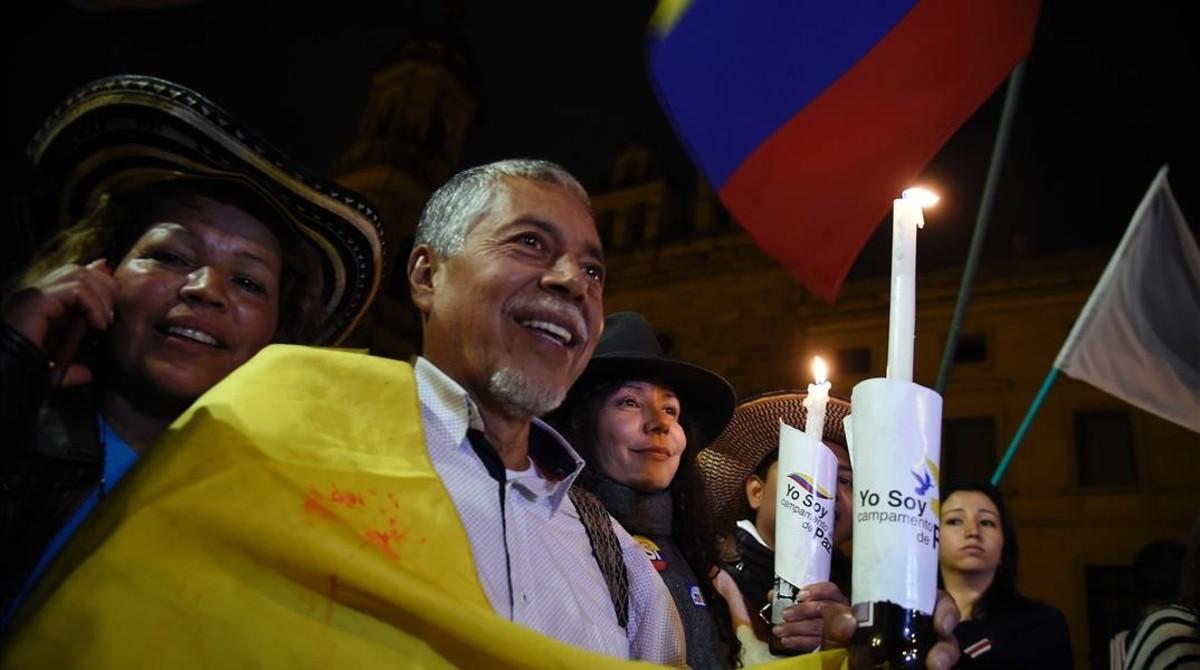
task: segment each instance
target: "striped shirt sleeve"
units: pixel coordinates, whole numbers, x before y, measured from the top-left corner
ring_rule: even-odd
[[[1200,634],[1195,613],[1181,607],[1171,606],[1156,611],[1147,616],[1139,626],[1134,634],[1124,666],[1126,670],[1169,670],[1200,667]]]

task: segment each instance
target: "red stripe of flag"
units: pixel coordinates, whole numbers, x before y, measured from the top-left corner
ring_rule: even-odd
[[[1039,8],[1038,0],[923,0],[873,49],[844,76],[775,133],[736,170],[719,193],[728,208],[765,252],[781,262],[816,295],[831,302],[864,244],[891,207],[891,203],[971,114],[985,101],[1029,50]]]

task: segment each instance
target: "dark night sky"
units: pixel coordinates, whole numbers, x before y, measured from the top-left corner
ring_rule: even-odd
[[[325,173],[354,134],[367,97],[370,73],[428,20],[446,15],[435,0],[396,2],[349,0],[321,3],[206,1],[163,10],[90,13],[55,3],[29,3],[24,9],[35,13],[9,25],[6,83],[8,110],[4,148],[7,174],[22,166],[21,149],[52,104],[75,86],[105,73],[138,72],[168,77],[201,91],[316,171]],[[1195,231],[1200,217],[1200,160],[1195,106],[1185,100],[1200,79],[1194,40],[1199,27],[1195,10],[1163,2],[1100,9],[1097,3],[1046,3],[1027,74],[988,246],[990,256],[1004,254],[1014,233],[1025,234],[1035,255],[1088,246],[1111,251],[1159,165],[1170,162],[1174,189]],[[466,1],[452,14],[474,69],[472,83],[482,103],[463,158],[466,165],[516,155],[547,157],[567,165],[592,190],[603,190],[614,150],[633,140],[651,147],[660,173],[673,188],[690,189],[695,174],[650,91],[644,66],[645,24],[654,2],[499,2]],[[925,171],[923,180],[937,185],[945,198],[922,236],[922,266],[959,263],[965,254],[999,114],[1002,90],[974,116]],[[856,273],[871,270],[886,253],[887,233],[870,242]]]

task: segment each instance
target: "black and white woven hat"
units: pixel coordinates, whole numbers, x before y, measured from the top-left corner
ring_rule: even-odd
[[[78,89],[54,109],[26,149],[35,171],[35,189],[30,203],[38,224],[66,228],[92,209],[103,193],[126,186],[189,178],[235,182],[258,196],[319,253],[323,278],[321,322],[315,344],[335,344],[348,334],[369,306],[380,283],[384,253],[381,222],[373,207],[360,195],[312,175],[201,94],[170,81],[143,75],[118,75],[95,80]]]
[[[779,446],[779,423],[781,419],[793,427],[804,429],[808,411],[802,406],[808,392],[796,390],[781,390],[751,397],[738,404],[729,423],[718,437],[698,455],[697,461],[704,480],[706,493],[718,528],[731,527],[746,510],[745,482],[765,457]],[[851,404],[844,399],[829,397],[824,422],[824,440],[846,445],[843,419],[850,414]]]

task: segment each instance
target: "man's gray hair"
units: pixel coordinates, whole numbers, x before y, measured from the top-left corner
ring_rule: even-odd
[[[428,244],[442,259],[453,256],[461,250],[472,227],[488,212],[505,178],[523,179],[559,185],[574,195],[591,211],[590,200],[586,191],[573,176],[560,166],[550,161],[529,159],[509,159],[467,169],[454,175],[432,195],[423,211],[415,233],[414,245]]]

